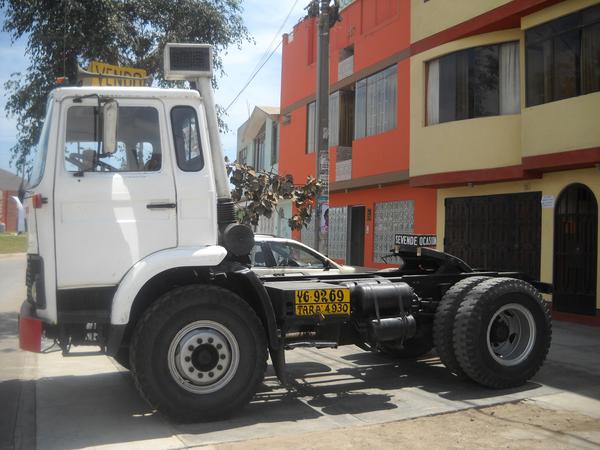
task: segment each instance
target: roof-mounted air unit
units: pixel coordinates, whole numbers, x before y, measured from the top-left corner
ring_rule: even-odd
[[[210,44],[193,44],[169,43],[165,45],[164,54],[164,72],[166,80],[188,80],[203,77],[211,78],[212,74],[212,48]]]

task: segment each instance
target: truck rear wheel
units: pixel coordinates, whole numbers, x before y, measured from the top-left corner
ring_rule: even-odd
[[[438,355],[441,361],[449,371],[458,376],[465,376],[457,360],[453,343],[453,337],[456,314],[461,304],[465,299],[467,294],[476,286],[491,277],[477,276],[463,279],[452,286],[444,295],[441,300],[434,317],[433,334],[434,343]]]
[[[216,420],[238,410],[249,401],[262,381],[266,367],[267,349],[265,334],[261,322],[252,308],[237,295],[223,288],[203,285],[193,285],[174,289],[163,296],[145,313],[136,328],[131,346],[134,378],[138,389],[151,405],[166,415],[178,421],[187,422],[202,420]]]
[[[508,278],[492,278],[477,285],[468,295],[458,309],[453,337],[456,356],[462,370],[473,380],[483,385],[494,388],[507,388],[521,385],[537,373],[546,358],[551,342],[551,322],[549,312],[538,291],[526,281]]]

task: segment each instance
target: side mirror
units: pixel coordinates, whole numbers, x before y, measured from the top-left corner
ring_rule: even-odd
[[[105,154],[111,154],[115,152],[117,145],[117,132],[118,110],[118,104],[116,100],[110,99],[103,104],[101,108],[101,114],[103,126],[102,132],[103,152]]]

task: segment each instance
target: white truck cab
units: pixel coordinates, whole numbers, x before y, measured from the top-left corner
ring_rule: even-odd
[[[58,88],[50,94],[42,140],[37,150],[35,168],[27,201],[30,232],[28,253],[39,255],[43,262],[44,299],[45,307],[37,309],[38,317],[57,324],[57,303],[63,295],[73,295],[78,291],[99,288],[110,294],[133,271],[139,276],[160,265],[188,265],[216,265],[226,256],[226,249],[218,247],[217,202],[205,111],[198,91],[175,89],[89,87],[85,88]],[[119,104],[115,152],[102,154],[102,139],[98,129],[99,101],[101,97],[113,99]],[[119,316],[113,318],[113,323],[126,323],[124,312],[116,311]],[[41,196],[42,204],[34,208],[34,196]]]
[[[210,47],[198,44],[167,44],[165,51],[165,78],[190,81],[192,89],[69,87],[55,89],[49,95],[45,122],[34,157],[33,173],[25,200],[29,224],[27,275],[27,297],[21,308],[19,323],[20,347],[40,353],[44,336],[69,354],[72,346],[94,346],[130,369],[140,393],[155,408],[180,421],[215,419],[236,412],[249,401],[264,378],[268,351],[276,374],[285,383],[285,351],[300,347],[324,348],[351,345],[401,358],[423,355],[435,346],[442,361],[453,373],[467,376],[488,387],[504,388],[523,384],[539,370],[549,349],[551,332],[549,312],[536,288],[550,293],[550,287],[517,272],[475,271],[458,258],[426,248],[395,248],[405,265],[392,271],[365,274],[323,271],[260,278],[249,267],[255,237],[248,227],[236,223],[220,142],[212,89]]]

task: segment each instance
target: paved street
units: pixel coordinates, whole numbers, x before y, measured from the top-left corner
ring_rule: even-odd
[[[25,296],[24,276],[25,272],[25,255],[0,255],[0,406],[0,449],[19,447],[26,448],[32,445],[35,415],[33,410],[35,389],[33,381],[37,364],[37,355],[18,351],[17,324],[18,309]]]
[[[249,406],[227,421],[179,426],[153,412],[138,396],[128,372],[105,356],[63,357],[57,352],[36,356],[15,351],[16,308],[23,297],[24,257],[5,257],[0,259],[2,303],[0,321],[0,404],[10,406],[2,411],[1,424],[2,448],[31,448],[34,429],[38,449],[72,449],[88,447],[117,448],[183,448],[264,439],[266,445],[277,447],[292,446],[304,440],[299,435],[314,436],[321,432],[332,438],[339,429],[340,442],[352,433],[371,432],[375,443],[383,429],[377,426],[398,427],[410,422],[393,422],[422,417],[421,421],[440,420],[438,414],[463,410],[478,411],[481,407],[525,401],[524,405],[534,410],[576,413],[588,418],[585,427],[547,435],[568,447],[591,448],[600,444],[600,348],[600,329],[561,323],[554,323],[554,340],[549,360],[536,378],[522,388],[500,391],[489,390],[450,376],[434,355],[417,361],[397,363],[352,347],[328,350],[297,349],[288,353],[289,369],[294,380],[294,389],[289,391],[281,387],[270,369],[260,392]],[[505,414],[514,415],[509,408]]]

